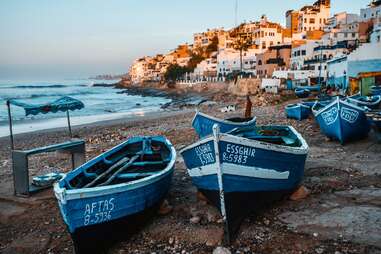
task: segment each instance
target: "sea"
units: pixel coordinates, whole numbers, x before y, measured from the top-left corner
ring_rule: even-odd
[[[162,105],[171,101],[170,99],[161,97],[145,97],[137,95],[130,95],[127,93],[121,93],[122,89],[117,89],[112,86],[94,86],[94,84],[114,84],[120,80],[103,80],[78,79],[74,80],[46,81],[18,81],[0,80],[0,137],[9,136],[8,117],[6,102],[9,98],[32,104],[39,104],[51,102],[63,96],[69,96],[83,102],[85,106],[83,109],[70,112],[72,126],[136,116],[144,116],[148,113],[152,112],[159,111]],[[14,134],[68,126],[65,112],[41,114],[34,116],[25,116],[25,112],[23,108],[11,105],[11,110],[14,130]]]

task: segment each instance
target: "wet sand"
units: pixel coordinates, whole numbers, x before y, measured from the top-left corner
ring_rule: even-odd
[[[299,122],[284,118],[284,104],[272,106],[254,107],[253,114],[257,116],[258,124],[288,124],[294,126],[306,139],[310,147],[303,184],[312,192],[305,199],[294,201],[287,199],[251,216],[244,221],[238,234],[230,249],[232,253],[381,253],[381,171],[381,144],[376,144],[374,133],[370,133],[369,138],[342,146],[338,142],[326,140],[312,118]],[[197,194],[185,169],[181,156],[178,156],[172,187],[167,199],[173,209],[168,215],[158,215],[140,231],[133,235],[130,239],[119,243],[110,249],[109,253],[211,253],[220,243],[222,235],[222,226],[218,212],[204,200],[197,198]],[[72,253],[73,249],[71,240],[59,213],[57,203],[50,189],[28,199],[12,197],[12,177],[9,156],[8,138],[0,138],[0,253]],[[198,140],[191,126],[191,121],[194,114],[193,107],[180,111],[174,111],[155,114],[144,119],[124,119],[73,128],[75,135],[86,140],[87,160],[135,135],[164,135],[171,140],[177,150]],[[16,146],[20,149],[59,142],[67,139],[67,131],[62,129],[17,135]],[[31,158],[30,165],[32,174],[41,174],[49,171],[51,167],[59,167],[65,171],[69,170],[70,163],[66,155],[58,154],[42,155]],[[241,115],[242,111],[226,114],[220,113],[218,105],[204,106],[202,110],[217,116],[226,117]]]

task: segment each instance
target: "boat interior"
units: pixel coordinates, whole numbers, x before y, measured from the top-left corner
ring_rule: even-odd
[[[257,127],[243,128],[236,129],[228,133],[236,136],[254,140],[274,144],[278,145],[282,145],[292,147],[298,147],[302,146],[302,143],[292,130],[286,126],[255,126]]]
[[[105,156],[100,156],[96,162],[90,166],[86,167],[86,163],[81,169],[81,172],[75,177],[66,181],[67,189],[72,189],[96,187],[124,183],[148,177],[158,173],[165,169],[167,167],[171,160],[172,155],[169,147],[165,143],[149,138],[144,138],[137,142],[127,143],[114,152],[105,153]]]
[[[232,118],[229,118],[225,120],[228,121],[237,123],[241,123],[248,122],[254,119],[252,117],[250,118],[243,118],[236,117]]]

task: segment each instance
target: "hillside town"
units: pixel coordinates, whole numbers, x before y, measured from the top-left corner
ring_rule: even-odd
[[[342,91],[350,90],[350,81],[358,78],[358,73],[380,71],[381,59],[381,0],[374,0],[357,13],[331,13],[331,0],[319,0],[311,5],[299,6],[294,10],[285,11],[285,27],[280,24],[272,22],[264,15],[257,21],[243,23],[230,29],[219,28],[211,29],[193,35],[193,43],[180,45],[174,50],[167,53],[154,56],[145,56],[135,60],[129,71],[129,76],[131,84],[142,84],[146,82],[175,82],[191,85],[209,82],[223,82],[239,77],[246,77],[259,80],[275,79],[280,82],[267,82],[271,84],[286,85],[288,79],[293,81],[294,85],[322,83]]]

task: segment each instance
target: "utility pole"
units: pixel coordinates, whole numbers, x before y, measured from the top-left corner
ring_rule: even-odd
[[[319,73],[319,84],[321,87],[321,80],[322,68],[323,48],[323,41],[320,45],[320,66],[319,70],[320,68]]]
[[[237,27],[238,23],[238,0],[236,0],[235,5],[235,27]]]

